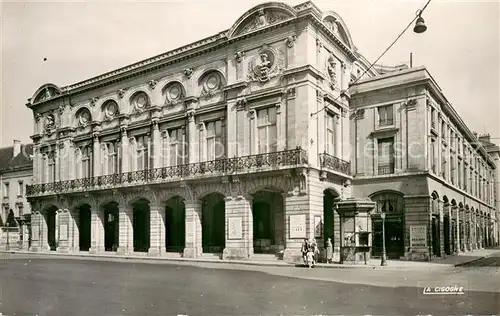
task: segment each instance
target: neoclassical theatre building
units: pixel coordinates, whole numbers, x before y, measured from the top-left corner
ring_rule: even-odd
[[[344,200],[373,207],[369,223],[374,228],[369,244],[373,246],[372,255],[380,253],[380,213],[387,213],[388,247],[392,256],[414,260],[485,246],[498,240],[497,221],[493,206],[494,163],[446,100],[425,68],[374,67],[357,51],[346,25],[335,12],[323,12],[311,1],[292,7],[275,1],[256,6],[240,17],[230,29],[188,45],[93,78],[64,87],[45,83],[26,104],[34,113],[34,184],[27,188],[33,212],[31,251],[83,252],[195,257],[212,256],[228,259],[244,259],[278,257],[288,260],[299,259],[303,238],[316,238],[321,248],[330,237],[337,260],[341,243],[338,203]],[[408,155],[410,141],[420,143],[421,157]],[[425,229],[413,231],[416,242],[411,242],[412,224]]]

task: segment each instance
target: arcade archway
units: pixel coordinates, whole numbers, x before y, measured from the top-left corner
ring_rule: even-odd
[[[89,251],[91,246],[91,206],[88,204],[82,204],[78,209],[78,223],[79,245],[79,251]]]
[[[224,196],[218,193],[212,193],[202,198],[202,247],[204,253],[222,253],[225,247],[225,203]]]
[[[103,212],[104,218],[103,216],[104,226],[104,243],[105,251],[116,251],[119,246],[119,207],[117,202],[109,202],[103,206]]]
[[[166,231],[165,236],[166,252],[183,252],[185,245],[185,207],[183,199],[179,196],[175,196],[167,201],[165,208],[165,229]]]
[[[132,221],[133,225],[133,252],[148,252],[150,245],[150,212],[149,201],[145,199],[140,199],[133,203],[133,217]]]
[[[284,248],[284,233],[285,229],[284,220],[284,206],[281,192],[273,189],[262,189],[253,194],[252,216],[253,218],[253,239],[254,253],[262,253],[275,254]]]
[[[49,250],[54,251],[57,249],[57,212],[58,208],[55,206],[50,206],[45,212],[45,219],[47,227],[47,240],[49,248]]]

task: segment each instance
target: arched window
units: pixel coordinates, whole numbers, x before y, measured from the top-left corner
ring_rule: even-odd
[[[404,200],[402,196],[396,193],[392,192],[385,192],[383,193],[378,193],[372,196],[372,201],[376,202],[377,206],[376,209],[376,213],[398,213],[403,212],[404,208]]]

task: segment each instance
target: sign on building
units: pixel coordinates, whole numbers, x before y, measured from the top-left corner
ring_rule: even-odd
[[[425,225],[410,225],[410,248],[423,248],[427,247],[427,226]]]
[[[228,239],[242,239],[242,218],[240,217],[232,217],[228,218]]]
[[[304,214],[302,215],[290,215],[289,218],[289,231],[290,239],[306,238],[306,215]]]

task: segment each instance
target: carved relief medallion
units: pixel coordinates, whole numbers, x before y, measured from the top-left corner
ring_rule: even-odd
[[[284,54],[280,49],[276,50],[268,46],[263,46],[257,53],[249,62],[248,77],[249,81],[254,81],[267,82],[272,78],[278,75],[282,72],[284,64]]]

